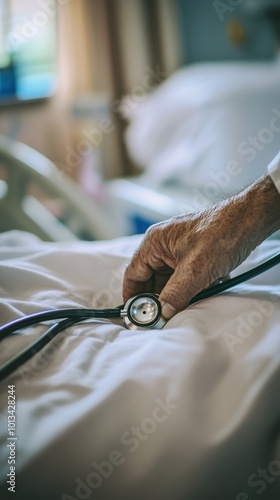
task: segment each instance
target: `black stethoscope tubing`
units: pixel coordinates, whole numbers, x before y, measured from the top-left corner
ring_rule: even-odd
[[[250,280],[266,271],[280,263],[280,252],[274,256],[268,259],[261,264],[243,273],[221,283],[212,286],[200,292],[195,296],[191,299],[190,304],[191,304],[218,294],[231,288],[246,281]]]
[[[0,340],[20,329],[26,328],[43,322],[66,318],[72,319],[76,319],[80,318],[80,321],[86,319],[93,318],[97,319],[102,318],[120,318],[120,306],[113,309],[104,309],[100,310],[96,309],[87,309],[83,308],[79,309],[73,308],[65,308],[54,310],[49,310],[31,314],[27,316],[14,320],[5,325],[0,328]]]
[[[9,375],[21,365],[27,361],[43,348],[46,345],[59,333],[73,325],[82,320],[79,318],[72,318],[70,319],[68,318],[52,325],[37,339],[17,354],[11,359],[1,366],[0,371],[0,381],[7,377]]]
[[[0,368],[0,382],[9,375],[16,369],[39,351],[59,333],[79,322],[92,318],[107,318],[116,319],[122,317],[123,304],[113,309],[104,309],[100,310],[92,309],[82,309],[66,308],[35,313],[22,318],[19,318],[1,327],[0,328],[0,340],[1,340],[18,330],[44,322],[60,319],[62,321],[57,322],[49,327],[41,336],[3,365]],[[190,305],[202,300],[216,295],[246,281],[255,277],[280,263],[280,252],[274,256],[252,269],[226,281],[210,287],[200,292],[190,300]]]

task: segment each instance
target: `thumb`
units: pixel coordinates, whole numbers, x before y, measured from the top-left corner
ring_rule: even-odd
[[[188,305],[193,295],[191,292],[191,288],[190,286],[191,280],[187,280],[188,273],[179,266],[177,267],[160,294],[159,299],[162,309],[162,314],[165,319],[170,319],[178,312],[186,308]]]

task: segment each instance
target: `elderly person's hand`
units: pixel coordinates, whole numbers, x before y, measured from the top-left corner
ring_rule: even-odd
[[[265,176],[241,193],[202,211],[177,216],[171,219],[154,225],[149,228],[125,273],[123,288],[124,301],[127,301],[130,297],[139,293],[148,291],[161,294],[159,299],[162,305],[162,314],[168,320],[177,312],[186,308],[193,296],[210,285],[217,279],[222,277],[231,271],[247,258],[253,249],[280,227],[280,195],[270,177]]]

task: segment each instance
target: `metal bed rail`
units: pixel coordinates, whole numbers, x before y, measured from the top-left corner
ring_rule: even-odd
[[[43,155],[26,145],[4,136],[0,136],[0,200],[0,230],[18,229],[32,232],[44,240],[51,241],[73,241],[79,239],[96,240],[111,239],[117,235],[113,220],[105,203],[100,205],[90,199],[70,177],[60,172],[55,164]],[[59,200],[63,209],[62,217],[56,217],[40,199],[30,194],[30,187],[33,183],[44,195],[52,200]]]

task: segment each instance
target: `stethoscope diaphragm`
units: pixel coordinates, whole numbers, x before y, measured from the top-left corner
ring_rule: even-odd
[[[121,315],[125,324],[126,328],[134,330],[141,329],[161,329],[166,324],[166,320],[161,315],[161,305],[156,294],[148,293],[143,293],[129,299],[126,303],[121,311]]]

